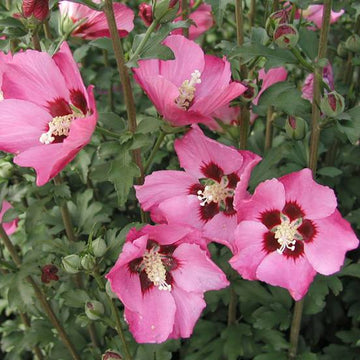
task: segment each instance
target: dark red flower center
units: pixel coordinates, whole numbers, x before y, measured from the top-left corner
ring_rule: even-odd
[[[139,275],[142,293],[143,293],[155,286],[160,290],[164,290],[171,291],[173,280],[171,273],[171,271],[175,269],[179,266],[179,262],[173,257],[173,253],[176,249],[176,245],[159,245],[155,240],[148,240],[146,249],[142,257],[134,259],[128,264],[130,272]]]
[[[199,200],[199,214],[201,219],[206,222],[210,220],[221,211],[228,216],[232,216],[236,214],[236,212],[233,206],[233,198],[237,184],[240,180],[239,176],[235,173],[225,175],[224,172],[217,164],[211,162],[208,164],[203,166],[201,170],[205,177],[199,180],[199,182],[191,186],[189,190],[189,194],[196,195]]]
[[[295,258],[303,255],[304,249],[304,243],[312,242],[317,233],[315,224],[311,220],[306,219],[304,211],[301,208],[295,201],[287,202],[281,211],[273,209],[263,212],[260,216],[260,221],[270,230],[264,234],[263,243],[264,250],[269,253],[275,251],[286,256]]]
[[[55,265],[51,264],[49,264],[44,266],[43,266],[41,270],[42,272],[41,277],[41,281],[44,283],[49,283],[52,281],[58,281],[59,279],[58,275],[56,275],[58,271],[58,269]]]

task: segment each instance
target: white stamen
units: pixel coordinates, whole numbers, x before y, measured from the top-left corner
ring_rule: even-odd
[[[145,252],[143,256],[143,264],[144,268],[149,280],[156,286],[157,286],[159,290],[164,290],[171,291],[171,285],[166,283],[166,269],[162,262],[162,255],[158,252],[158,248],[154,247]]]
[[[183,109],[184,110],[188,110],[189,107],[195,96],[195,93],[196,89],[195,85],[201,83],[201,74],[199,70],[195,70],[191,75],[191,78],[189,82],[189,80],[185,80],[182,84],[179,90],[180,95],[176,98],[175,102],[179,108]]]
[[[55,136],[69,136],[70,126],[75,117],[73,113],[68,115],[54,117],[50,123],[49,124],[49,130],[45,133],[44,133],[40,136],[39,141],[43,144],[48,144],[52,143],[55,139]]]
[[[226,197],[232,197],[234,194],[234,189],[227,188],[229,182],[226,176],[223,176],[220,183],[213,181],[214,184],[206,185],[203,191],[201,190],[197,191],[198,199],[201,201],[200,206],[204,206],[212,202],[216,203],[225,202]]]
[[[297,240],[302,240],[302,236],[299,233],[297,229],[301,226],[302,222],[302,218],[295,219],[291,223],[289,218],[285,215],[281,213],[280,215],[281,223],[273,228],[272,230],[275,234],[274,235],[280,245],[280,248],[276,250],[279,254],[283,254],[286,248],[292,251],[296,250],[295,249],[295,245]]]
[[[4,100],[3,92],[0,90],[0,101]]]

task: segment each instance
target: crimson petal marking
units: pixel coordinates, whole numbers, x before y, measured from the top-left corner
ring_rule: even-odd
[[[216,164],[212,162],[208,163],[210,164],[204,165],[201,168],[202,173],[204,174],[206,178],[210,178],[220,183],[222,176],[224,176],[224,173],[222,169]]]

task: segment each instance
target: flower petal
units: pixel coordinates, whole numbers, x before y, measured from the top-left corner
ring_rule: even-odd
[[[304,248],[305,253],[309,261],[316,271],[324,275],[330,275],[340,270],[340,267],[343,265],[345,257],[347,251],[358,247],[359,241],[356,236],[350,225],[342,216],[337,209],[332,215],[324,219],[320,219],[315,221],[317,233],[312,242],[305,243]]]
[[[331,188],[316,183],[313,179],[312,174],[310,169],[303,169],[303,170],[286,175],[280,178],[279,180],[284,186],[286,194],[286,201],[295,201],[300,205],[305,213],[306,218],[313,219],[318,219],[326,217],[332,214],[335,210],[337,206],[337,201],[334,192]]]
[[[16,231],[17,227],[18,219],[14,219],[13,221],[1,223],[7,235],[11,235]],[[2,203],[2,206],[0,206],[0,224],[2,221],[3,215],[11,208],[13,208],[10,203],[4,200]]]

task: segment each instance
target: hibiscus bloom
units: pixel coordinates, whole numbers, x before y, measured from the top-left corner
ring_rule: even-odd
[[[147,94],[161,115],[174,126],[181,126],[193,123],[213,124],[212,113],[244,92],[247,88],[239,83],[231,81],[231,75],[230,64],[227,60],[204,54],[200,46],[180,35],[172,35],[165,39],[163,44],[171,48],[175,55],[175,60],[165,60],[152,59],[139,61],[139,67],[134,69],[135,79]]]
[[[229,262],[245,279],[263,281],[275,286],[280,286],[288,289],[292,297],[296,300],[301,299],[306,293],[313,279],[317,272],[324,275],[330,275],[338,271],[343,263],[346,252],[358,246],[358,241],[348,222],[342,218],[336,207],[337,203],[336,197],[332,189],[318,184],[313,181],[311,172],[308,168],[279,178],[266,181],[260,184],[251,198],[235,202],[239,223],[235,231],[235,244],[237,253]]]
[[[202,241],[199,232],[195,233],[193,229],[177,225],[161,225],[153,226],[147,225],[139,231],[132,229],[128,235],[125,244],[117,262],[106,277],[110,282],[111,287],[123,303],[125,308],[124,316],[136,341],[142,343],[160,343],[170,338],[189,337],[192,333],[194,326],[206,304],[203,297],[205,291],[222,289],[229,284],[224,274],[209,258],[206,252],[196,241]]]
[[[60,1],[59,5],[60,13],[63,18],[69,18],[73,24],[79,21],[86,19],[83,23],[72,32],[72,36],[90,40],[102,37],[110,37],[110,33],[108,27],[106,17],[103,11],[98,11],[90,8],[85,5],[68,1]],[[121,37],[125,37],[132,30],[134,26],[133,22],[134,18],[134,14],[132,10],[125,5],[120,3],[114,3],[113,6],[115,18],[120,38]],[[94,3],[100,3],[102,0],[93,0]]]
[[[12,207],[10,203],[4,200],[2,204],[0,204],[0,222],[2,225],[7,235],[9,235],[9,236],[15,232],[17,228],[18,224],[18,219],[15,219],[10,222],[2,223],[2,220],[5,213]]]
[[[316,25],[316,27],[320,29],[322,26],[322,21],[324,9],[324,5],[320,5],[316,4],[315,5],[311,5],[307,8],[304,10],[302,10],[302,17],[312,22]],[[332,11],[331,12],[330,23],[333,23],[337,21],[340,17],[340,16],[344,14],[344,10],[343,9],[338,12]],[[300,14],[298,14],[296,18],[300,18]],[[311,28],[314,29],[316,28]]]
[[[237,224],[236,212],[233,206],[234,195],[239,199],[247,196],[247,187],[252,169],[261,160],[259,156],[249,151],[240,151],[232,147],[226,146],[204,136],[199,127],[195,125],[181,140],[176,140],[175,148],[181,165],[186,172],[169,170],[157,171],[146,177],[144,185],[135,186],[137,198],[145,211],[150,211],[153,220],[157,222],[180,223],[189,225],[202,230],[207,238],[228,245],[232,250],[233,232]]]
[[[37,19],[41,21],[43,21],[47,16],[49,12],[49,0],[23,0],[22,7],[23,14],[25,18],[31,17],[32,15]]]
[[[2,73],[2,82],[1,89],[4,100],[0,101],[0,150],[15,154],[14,162],[20,166],[34,168],[37,174],[37,186],[43,185],[60,172],[89,141],[96,125],[97,114],[91,85],[86,91],[77,66],[67,44],[63,43],[59,52],[52,57],[47,53],[30,50],[15,54],[13,58],[0,57],[0,76]]]

